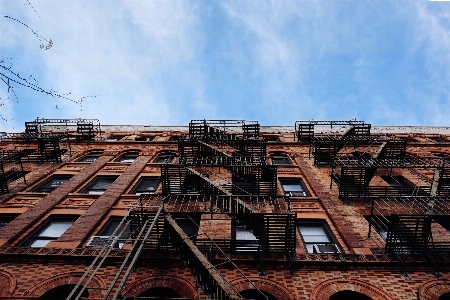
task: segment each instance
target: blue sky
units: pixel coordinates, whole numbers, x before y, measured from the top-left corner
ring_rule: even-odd
[[[81,105],[66,99],[46,95],[15,84],[13,92],[0,80],[0,131],[16,132],[24,130],[24,122],[40,117],[51,118],[96,118],[105,124],[187,125],[190,119],[236,119],[257,120],[263,125],[294,125],[295,120],[346,120],[355,118],[377,125],[423,125],[450,126],[450,2],[419,0],[372,0],[214,1],[202,0],[180,1],[150,1],[0,0],[0,56],[4,65],[47,90],[53,90],[74,100],[84,99]],[[53,43],[50,49],[40,49],[51,39]]]

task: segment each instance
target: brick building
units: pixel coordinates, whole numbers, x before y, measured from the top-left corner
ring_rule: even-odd
[[[97,120],[38,119],[25,123],[24,133],[1,133],[0,212],[0,299],[293,299],[330,300],[349,299],[450,299],[450,207],[448,203],[450,191],[450,168],[447,163],[450,156],[450,127],[378,127],[359,121],[298,121],[292,126],[262,126],[256,121],[209,120],[190,121],[189,126],[104,126]]]

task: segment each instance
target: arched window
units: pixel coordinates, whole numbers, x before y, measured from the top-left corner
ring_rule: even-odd
[[[175,157],[176,156],[172,153],[168,152],[164,152],[159,154],[154,161],[154,163],[172,163]]]
[[[65,285],[59,286],[52,289],[48,291],[43,295],[38,299],[40,300],[65,300],[70,294],[75,287],[77,285],[73,284],[67,284]],[[82,294],[82,297],[85,298],[89,297],[88,291],[85,289]]]
[[[116,160],[117,162],[130,163],[134,161],[139,155],[139,152],[137,151],[130,151],[126,152],[120,157]]]
[[[139,295],[139,297],[149,297],[161,299],[170,298],[181,298],[181,295],[176,291],[170,288],[162,287],[156,287],[147,290]]]
[[[276,300],[278,299],[269,293],[264,291],[259,291],[256,289],[249,289],[238,293],[244,298],[249,299],[262,300],[266,300],[266,298],[262,295],[260,294],[262,293],[266,296],[268,300]]]
[[[353,291],[347,290],[343,291],[341,291],[334,294],[328,299],[332,300],[372,300],[372,298],[361,293]]]
[[[103,151],[92,151],[87,154],[77,161],[80,162],[93,162],[99,158],[102,154]]]

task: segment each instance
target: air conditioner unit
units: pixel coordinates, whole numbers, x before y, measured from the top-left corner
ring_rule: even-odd
[[[330,253],[339,253],[339,251],[335,244],[314,244],[313,247],[314,253],[321,253],[325,254]]]
[[[118,237],[116,236],[93,236],[88,242],[86,246],[89,247],[95,247],[100,248],[106,246],[112,246],[115,241]]]

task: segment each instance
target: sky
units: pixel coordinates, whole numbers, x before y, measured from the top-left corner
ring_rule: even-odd
[[[262,125],[293,125],[298,120],[361,120],[374,125],[395,125],[450,126],[450,2],[421,0],[215,0],[142,0],[0,0],[0,87],[0,132],[22,132],[25,122],[37,118],[98,118],[102,124],[187,125],[191,119],[257,120]]]

